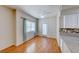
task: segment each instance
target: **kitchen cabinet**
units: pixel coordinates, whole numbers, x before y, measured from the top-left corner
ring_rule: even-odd
[[[78,14],[73,14],[71,15],[64,15],[63,19],[64,17],[63,22],[63,28],[77,28],[78,26],[77,22],[78,24],[77,20],[78,22]]]
[[[71,53],[71,51],[70,50],[62,39],[60,39],[60,44],[61,52],[64,53]]]
[[[60,16],[59,27],[62,28],[63,28],[63,16]]]
[[[62,53],[62,39],[60,37],[59,41],[59,45]]]
[[[70,49],[69,49],[65,43],[66,42],[62,42],[62,53],[71,53]]]
[[[78,18],[77,22],[78,26],[76,27],[79,28],[79,15],[78,13],[78,17],[77,20]]]

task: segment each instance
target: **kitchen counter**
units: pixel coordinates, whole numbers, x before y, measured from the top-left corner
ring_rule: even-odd
[[[60,33],[60,37],[65,43],[69,49],[72,53],[79,53],[79,36],[76,36],[70,35],[66,33]]]
[[[75,37],[79,37],[79,33],[70,33],[60,32],[60,35],[68,36]]]

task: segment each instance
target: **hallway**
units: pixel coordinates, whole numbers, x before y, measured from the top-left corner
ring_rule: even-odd
[[[56,39],[49,38],[38,36],[37,36],[32,39],[28,41],[17,47],[13,46],[9,47],[10,48],[5,49],[2,51],[0,52],[7,53],[24,53],[22,52],[26,53],[24,52],[30,53],[28,52],[33,53],[59,53],[60,51],[60,50],[57,43]]]

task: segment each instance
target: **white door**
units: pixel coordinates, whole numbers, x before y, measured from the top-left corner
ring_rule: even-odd
[[[42,33],[43,35],[47,35],[47,24],[43,24],[42,29]]]

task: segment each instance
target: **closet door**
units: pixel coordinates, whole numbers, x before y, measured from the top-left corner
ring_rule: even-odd
[[[77,28],[77,14],[72,14],[74,15],[65,15],[64,18],[64,27],[67,28]]]

